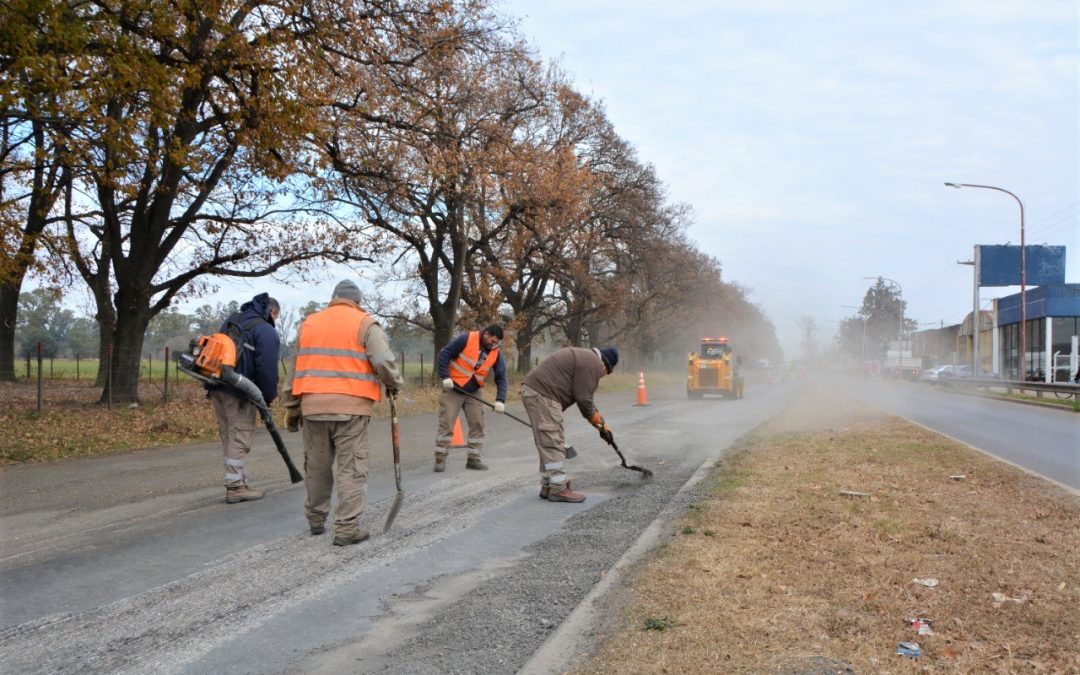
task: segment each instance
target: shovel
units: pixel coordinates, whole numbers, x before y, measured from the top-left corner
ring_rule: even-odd
[[[495,406],[482,398],[466,392],[455,385],[454,390],[455,391],[480,402],[485,405],[493,409]],[[532,429],[532,425],[527,421],[520,418],[510,413],[504,411],[502,414]],[[567,459],[571,459],[577,456],[576,450],[568,444],[564,444],[565,455]]]
[[[641,479],[647,479],[652,477],[653,473],[650,469],[636,465],[628,465],[624,457],[614,440],[613,434],[608,433],[603,435],[603,439],[612,447],[620,458],[622,467],[631,470],[641,472]]]
[[[389,401],[391,420],[392,443],[396,489],[396,494],[385,523],[383,533],[388,532],[401,507],[404,496],[401,479],[400,452],[400,437],[398,420],[394,395],[389,395]]]

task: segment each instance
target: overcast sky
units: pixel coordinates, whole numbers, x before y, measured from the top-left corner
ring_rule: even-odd
[[[721,260],[725,281],[742,283],[774,322],[788,357],[798,356],[798,315],[816,317],[822,342],[831,340],[837,321],[854,313],[841,305],[859,305],[869,284],[865,276],[884,276],[900,284],[910,317],[933,325],[959,323],[972,306],[972,268],[955,264],[971,258],[973,244],[1019,244],[1019,207],[1011,197],[994,191],[943,187],[945,181],[995,185],[1013,191],[1025,202],[1026,242],[1069,245],[1067,281],[1080,283],[1080,187],[1078,3],[1074,0],[909,0],[903,3],[844,0],[716,0],[710,1],[506,0],[504,11],[520,18],[520,30],[547,59],[559,60],[582,92],[604,102],[612,123],[668,185],[672,200],[691,204],[697,217],[689,233],[702,250]],[[993,298],[1019,290],[983,288],[984,309]]]
[[[910,316],[927,325],[959,323],[972,306],[972,268],[956,262],[971,259],[973,245],[1019,243],[1019,207],[1008,195],[988,190],[946,188],[945,181],[995,185],[1016,193],[1025,203],[1027,244],[1069,245],[1067,281],[1080,283],[1080,170],[1078,90],[1080,56],[1076,0],[908,0],[902,3],[843,0],[572,0],[504,0],[502,10],[520,19],[519,30],[546,59],[559,61],[582,92],[603,103],[615,127],[657,171],[675,201],[691,204],[697,218],[689,233],[703,251],[721,260],[725,280],[742,284],[773,321],[789,359],[800,355],[797,317],[808,314],[817,320],[820,344],[830,342],[839,320],[854,313],[842,305],[859,305],[873,275],[889,278],[901,286]],[[337,278],[313,287],[284,286],[263,280],[251,282],[253,290],[268,289],[295,305],[328,296]],[[994,298],[1019,289],[982,288],[983,308]],[[213,300],[243,299],[249,289],[229,287]]]

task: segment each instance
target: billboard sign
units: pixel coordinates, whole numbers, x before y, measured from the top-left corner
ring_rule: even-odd
[[[978,254],[976,258],[979,262],[979,286],[1013,286],[1020,285],[1020,247],[1003,245],[980,245]],[[1025,249],[1025,282],[1026,286],[1060,285],[1065,283],[1066,246],[1027,245]]]

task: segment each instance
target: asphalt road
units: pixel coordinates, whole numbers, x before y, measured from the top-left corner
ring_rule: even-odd
[[[852,378],[850,382],[853,389],[862,400],[884,410],[911,420],[1075,490],[1080,490],[1080,415],[1062,408],[1027,405],[967,394],[922,383],[886,382]]]
[[[746,399],[687,401],[681,389],[650,390],[650,407],[635,407],[633,392],[608,394],[598,400],[630,462],[652,467],[656,478],[646,482],[624,468],[588,425],[569,410],[568,439],[581,453],[570,464],[576,487],[590,496],[584,504],[552,504],[537,498],[537,457],[528,431],[509,418],[488,414],[487,472],[465,472],[463,452],[453,454],[446,474],[431,472],[434,416],[403,418],[404,505],[390,533],[380,533],[394,493],[388,424],[377,419],[372,430],[372,477],[363,525],[377,533],[369,542],[345,548],[330,546],[330,535],[310,537],[302,512],[303,486],[292,486],[268,438],[263,438],[250,463],[258,485],[269,492],[263,501],[227,506],[219,483],[221,455],[217,444],[161,448],[100,458],[0,470],[0,660],[5,672],[325,673],[500,673],[557,671],[572,653],[564,622],[594,588],[613,578],[623,556],[649,537],[672,536],[665,526],[707,487],[683,488],[737,439],[785,407],[806,382],[750,385]],[[944,392],[922,385],[853,380],[844,385],[861,400],[935,429],[1065,484],[1077,486],[1078,415]],[[297,461],[302,457],[298,435],[287,435]]]
[[[405,503],[390,533],[380,533],[394,493],[387,422],[374,423],[369,503],[361,524],[377,533],[368,543],[333,548],[329,535],[310,537],[302,511],[303,485],[291,486],[269,439],[263,437],[250,465],[257,485],[269,491],[262,501],[225,506],[219,480],[221,457],[217,444],[153,449],[103,458],[8,468],[0,473],[0,661],[7,672],[274,673],[294,672],[509,673],[519,670],[659,514],[677,511],[696,495],[680,489],[699,468],[780,409],[797,392],[794,384],[749,386],[746,399],[687,401],[682,390],[650,391],[650,407],[634,407],[634,391],[603,395],[598,402],[629,461],[653,468],[656,477],[648,481],[618,466],[618,459],[571,410],[568,439],[580,453],[570,464],[576,488],[590,495],[584,504],[556,504],[537,499],[537,457],[528,431],[509,418],[488,414],[487,472],[465,472],[463,451],[452,455],[446,474],[431,472],[434,415],[402,419]],[[301,456],[299,435],[286,435],[298,464]]]

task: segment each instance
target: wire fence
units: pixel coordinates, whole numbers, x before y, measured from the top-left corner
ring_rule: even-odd
[[[108,367],[112,349],[107,346],[104,365],[99,357],[85,358],[78,353],[68,359],[44,355],[44,344],[38,343],[35,348],[24,355],[23,363],[16,366],[16,376],[25,384],[32,385],[36,390],[36,409],[40,414],[50,399],[62,389],[69,390],[73,384],[87,390],[94,387],[101,369],[109,379],[117,374]],[[137,379],[141,398],[147,401],[146,386],[150,385],[153,399],[167,404],[175,394],[178,386],[203,386],[195,380],[183,374],[175,360],[175,354],[168,346],[161,350],[143,355],[139,362]],[[439,385],[435,366],[436,361],[432,353],[420,351],[409,353],[402,351],[398,353],[398,367],[407,385],[411,387],[434,387]],[[279,361],[279,382],[283,383],[291,365],[284,358]],[[114,389],[107,380],[105,404],[111,409],[113,402],[108,395]],[[516,380],[516,373],[508,369],[508,379]]]

